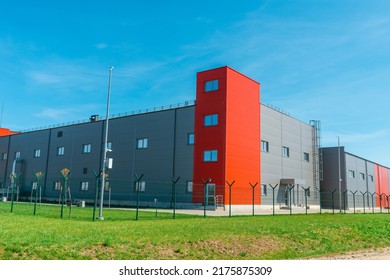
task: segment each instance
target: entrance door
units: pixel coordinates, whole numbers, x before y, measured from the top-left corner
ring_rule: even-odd
[[[215,205],[215,184],[207,184],[206,187],[206,205]]]

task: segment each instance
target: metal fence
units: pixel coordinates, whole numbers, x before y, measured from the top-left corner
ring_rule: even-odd
[[[386,193],[376,193],[352,191],[345,191],[339,192],[336,188],[331,191],[324,191],[301,185],[258,184],[258,182],[241,185],[236,184],[234,180],[223,185],[216,185],[205,179],[201,184],[194,184],[179,177],[167,180],[155,181],[142,180],[142,176],[133,178],[126,181],[108,180],[104,188],[104,208],[119,207],[134,209],[137,213],[136,220],[140,210],[172,213],[172,218],[176,218],[176,213],[182,213],[209,216],[260,215],[326,213],[390,213],[390,196]],[[13,204],[20,201],[29,202],[35,205],[43,202],[58,203],[63,209],[64,205],[97,206],[97,198],[101,188],[99,177],[87,177],[74,178],[70,176],[66,182],[65,177],[59,176],[58,178],[48,178],[45,184],[36,177],[24,178],[24,185],[15,178],[15,183],[8,186],[3,186],[0,190],[1,201],[7,201],[11,203],[11,213],[13,209]]]

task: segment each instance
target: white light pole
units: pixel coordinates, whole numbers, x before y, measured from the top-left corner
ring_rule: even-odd
[[[106,173],[107,151],[108,135],[109,113],[110,105],[110,100],[111,82],[113,66],[109,66],[109,76],[108,91],[107,104],[106,115],[105,134],[105,138],[103,148],[104,149],[103,154],[103,159],[101,176],[101,192],[100,201],[99,214],[98,219],[100,220],[104,220],[103,213],[104,192]]]
[[[341,207],[342,209],[341,202],[342,202],[341,197],[341,163],[340,146],[340,138],[341,137],[337,136],[338,140],[338,178],[339,184],[338,182],[339,192],[339,209],[340,213],[342,212]]]

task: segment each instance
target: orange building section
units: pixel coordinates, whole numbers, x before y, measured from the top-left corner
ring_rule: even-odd
[[[252,204],[252,188],[249,183],[253,185],[257,183],[254,194],[254,198],[255,204],[260,204],[260,189],[261,184],[260,177],[260,97],[260,84],[233,70],[228,69],[227,90],[226,127],[225,179],[230,182],[235,180],[232,190],[232,204]],[[228,201],[229,191],[227,187],[225,193]]]
[[[226,180],[230,183],[235,182],[232,188],[231,204],[252,204],[252,189],[249,183],[259,183],[255,190],[255,203],[260,204],[260,92],[260,84],[227,66],[202,72],[197,74],[197,98],[195,110],[195,132],[193,187],[193,202],[202,203],[204,199],[204,189],[202,180],[211,179],[210,183],[216,185],[215,195],[222,196],[224,204],[230,204],[229,189]],[[217,161],[205,162],[203,157],[205,151],[213,151],[217,151],[218,157]],[[214,114],[218,114],[218,125],[205,126],[204,118]],[[218,87],[210,91],[206,91],[206,82],[218,80]]]
[[[7,136],[15,134],[19,134],[16,132],[10,131],[10,129],[4,128],[0,128],[0,137],[3,136]]]
[[[385,206],[387,205],[387,201],[384,195],[388,196],[390,191],[389,188],[389,182],[388,169],[382,166],[375,164],[374,167],[375,176],[376,198],[376,206],[379,207],[380,205]]]

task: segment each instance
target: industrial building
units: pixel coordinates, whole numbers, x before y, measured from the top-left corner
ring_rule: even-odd
[[[39,171],[45,173],[38,191],[44,201],[58,201],[63,182],[59,170],[67,167],[71,172],[67,195],[68,199],[93,202],[99,177],[94,175],[99,173],[102,165],[104,145],[107,145],[110,165],[105,191],[105,204],[134,206],[138,197],[141,206],[171,207],[174,200],[178,208],[193,208],[206,204],[214,209],[228,205],[238,208],[248,208],[255,204],[258,209],[302,207],[316,208],[329,206],[328,197],[320,195],[320,190],[326,192],[338,187],[339,173],[335,173],[334,148],[322,148],[320,138],[320,121],[303,122],[275,109],[260,103],[260,84],[252,79],[226,66],[197,73],[196,101],[145,110],[135,111],[111,117],[109,121],[108,141],[104,144],[104,132],[106,121],[95,115],[88,120],[18,133],[2,128],[0,132],[0,196],[10,197],[10,173],[21,174],[15,182],[19,199],[30,200],[37,186],[34,174]],[[343,178],[341,190],[368,190],[389,194],[388,169],[342,151]],[[364,171],[365,185],[356,178],[347,178],[347,173],[353,169],[357,177]],[[385,201],[377,200],[376,205]]]

